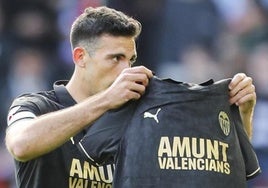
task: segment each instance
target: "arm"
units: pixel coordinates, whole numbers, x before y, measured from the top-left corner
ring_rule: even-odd
[[[108,110],[119,107],[126,102],[132,99],[138,99],[143,93],[148,83],[148,78],[152,76],[151,71],[142,67],[125,69],[118,77],[112,85],[104,91],[96,95],[90,97],[85,100],[84,101],[73,106],[62,110],[45,114],[30,120],[25,120],[17,121],[8,128],[6,134],[6,146],[15,159],[22,161],[27,161],[47,153],[55,149],[67,141],[73,136],[82,130],[87,126],[91,124]]]
[[[55,149],[64,143],[73,136],[84,128],[88,124],[96,119],[107,110],[108,107],[107,100],[102,99],[102,96],[95,96],[90,98],[86,101],[78,104],[72,107],[42,115],[35,118],[34,119],[20,120],[11,125],[7,130],[6,135],[6,145],[11,154],[15,157],[14,158],[20,161],[27,161],[49,152]]]
[[[252,123],[253,119],[254,109],[256,102],[256,96],[255,87],[252,82],[252,78],[247,76],[243,73],[237,73],[233,78],[229,86],[230,92],[230,104],[235,104],[240,107],[239,108],[240,113],[241,117],[245,130],[247,133],[250,139],[251,139],[252,135]]]

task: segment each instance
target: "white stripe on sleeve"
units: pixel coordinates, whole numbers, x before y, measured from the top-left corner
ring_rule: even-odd
[[[14,113],[11,112],[13,111],[10,111],[8,117],[7,121],[7,125],[9,126],[13,123],[19,120],[24,119],[32,119],[36,117],[36,115],[31,112],[27,111],[22,111],[14,114]]]

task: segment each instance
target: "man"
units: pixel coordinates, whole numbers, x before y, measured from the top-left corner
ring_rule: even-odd
[[[151,71],[142,66],[130,68],[137,56],[135,40],[139,36],[141,29],[140,23],[122,13],[106,7],[87,8],[73,23],[70,36],[75,67],[73,74],[70,81],[59,81],[54,84],[54,90],[35,94],[27,94],[15,99],[10,108],[8,119],[8,127],[6,133],[6,146],[15,159],[17,187],[47,187],[111,187],[112,180],[113,165],[97,167],[85,160],[75,145],[83,135],[84,129],[88,127],[102,115],[109,110],[117,108],[129,101],[139,99],[144,92],[149,80],[153,75]],[[251,129],[251,119],[256,99],[255,89],[251,78],[243,74],[237,74],[230,84],[230,104],[235,103],[240,106],[240,110],[245,126],[249,134]]]

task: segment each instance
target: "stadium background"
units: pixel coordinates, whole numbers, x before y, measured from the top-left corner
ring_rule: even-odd
[[[13,160],[6,150],[4,143],[7,110],[13,98],[22,93],[51,89],[51,85],[55,79],[69,79],[73,66],[68,36],[71,23],[81,12],[87,6],[98,6],[105,5],[122,11],[140,20],[143,25],[143,31],[137,43],[138,57],[137,64],[142,64],[154,70],[159,77],[169,77],[182,81],[199,83],[211,78],[215,80],[232,76],[238,72],[244,72],[253,77],[257,92],[257,102],[254,119],[253,145],[256,150],[263,172],[260,176],[249,182],[249,188],[268,188],[268,182],[268,72],[268,0],[143,0],[23,0],[0,0],[0,129],[0,188],[15,188],[14,181]]]

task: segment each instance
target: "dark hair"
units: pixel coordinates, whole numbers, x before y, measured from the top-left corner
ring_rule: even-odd
[[[93,41],[102,35],[107,34],[113,36],[120,36],[133,37],[137,38],[141,31],[141,26],[140,22],[134,19],[119,11],[103,6],[95,8],[90,7],[85,9],[84,11],[74,22],[71,29],[70,38],[72,48],[76,47],[80,42],[86,41],[88,42]]]

